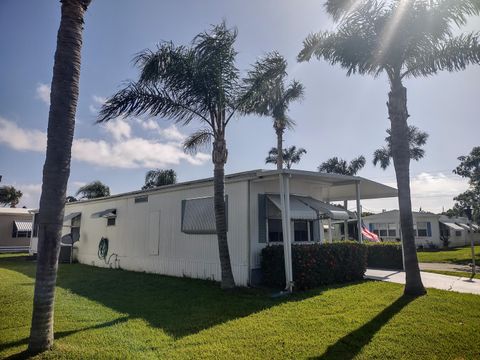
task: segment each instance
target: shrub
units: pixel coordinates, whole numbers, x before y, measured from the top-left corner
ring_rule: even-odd
[[[367,246],[354,242],[337,242],[329,244],[292,245],[292,259],[294,286],[296,290],[302,290],[309,289],[323,285],[356,281],[363,279],[366,268],[367,254]],[[262,251],[262,255],[261,264],[264,284],[271,287],[285,287],[285,275],[283,245],[272,245],[265,247]]]
[[[401,245],[397,243],[391,243],[385,242],[383,243],[370,243],[367,245],[368,251],[367,266],[373,268],[396,269],[403,269],[402,250]]]

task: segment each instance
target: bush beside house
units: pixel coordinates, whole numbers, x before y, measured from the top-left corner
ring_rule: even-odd
[[[303,245],[292,245],[292,255],[293,275],[296,290],[305,290],[324,285],[362,280],[367,266],[367,246],[354,242],[339,242],[337,243]],[[284,253],[282,245],[274,245],[265,247],[262,251],[262,257],[261,264],[264,284],[271,287],[285,287]]]
[[[367,266],[370,268],[393,269],[403,269],[402,250],[401,245],[397,243],[373,243],[367,244],[368,251]]]

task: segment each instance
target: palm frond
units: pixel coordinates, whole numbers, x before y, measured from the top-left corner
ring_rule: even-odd
[[[208,129],[200,129],[192,134],[185,140],[183,144],[183,148],[186,153],[194,154],[203,149],[208,148],[211,144],[214,134]]]
[[[390,165],[391,157],[391,149],[384,147],[376,150],[375,151],[373,155],[373,165],[376,166],[378,162],[379,164],[380,162],[380,166],[383,170],[387,169]]]

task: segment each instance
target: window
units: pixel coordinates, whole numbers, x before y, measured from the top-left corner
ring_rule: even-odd
[[[283,240],[282,221],[279,219],[268,219],[268,242],[283,242]]]
[[[427,237],[428,235],[428,229],[427,222],[417,222],[417,236],[420,237]]]
[[[214,197],[205,197],[203,198],[187,199],[182,201],[181,226],[181,231],[188,234],[217,234],[214,207]],[[225,201],[227,225],[227,231],[228,229],[228,196],[226,196]]]
[[[114,217],[110,217],[108,218],[107,219],[107,226],[115,226],[116,224],[116,218]]]
[[[392,223],[389,223],[388,226],[388,237],[396,237],[397,235],[397,228],[396,224]]]
[[[32,225],[31,221],[13,221],[12,232],[12,238],[27,238],[31,236],[32,229]]]
[[[292,220],[294,242],[306,242],[313,241],[313,221],[305,220]],[[268,219],[268,242],[283,242],[283,238],[282,219]]]
[[[455,236],[458,237],[460,237],[462,234],[462,232],[458,230],[455,231]]]
[[[388,233],[388,228],[386,223],[378,223],[380,224],[376,224],[376,229],[378,229],[378,235],[381,237],[387,237]]]
[[[293,221],[294,231],[294,241],[297,242],[306,242],[311,241],[313,240],[312,235],[313,237],[313,223],[312,221],[302,220],[295,220]]]
[[[148,202],[148,196],[137,196],[139,197],[135,197],[134,202],[137,203],[144,203]]]

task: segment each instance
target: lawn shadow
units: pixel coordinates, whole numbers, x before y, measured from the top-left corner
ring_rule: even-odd
[[[56,332],[54,334],[54,338],[55,340],[63,338],[76,333],[89,330],[105,328],[128,321],[129,317],[123,317],[114,320],[78,329],[66,331]],[[8,343],[0,344],[0,352],[11,348],[24,345],[28,345],[29,337]],[[26,350],[19,353],[11,355],[4,359],[24,359],[28,358],[33,355]]]
[[[345,360],[352,359],[369,343],[376,333],[407,305],[417,298],[415,297],[405,295],[400,297],[369,321],[359,328],[351,332],[337,341],[336,343],[328,347],[325,353],[317,357],[312,357],[312,359],[326,360],[335,359],[340,359]]]
[[[222,290],[217,282],[184,278],[171,277],[162,275],[101,268],[78,264],[60,264],[57,281],[57,286],[126,315],[131,319],[139,318],[147,321],[151,326],[162,329],[172,338],[181,338],[229,321],[245,317],[283,303],[293,301],[301,301],[307,298],[316,296],[330,287],[317,289],[313,291],[276,298],[270,296],[273,291],[262,289],[239,288],[228,291]],[[27,261],[14,262],[9,260],[8,264],[0,260],[0,268],[4,268],[22,273],[33,279],[35,275],[34,263]],[[338,286],[349,286],[349,283]]]

